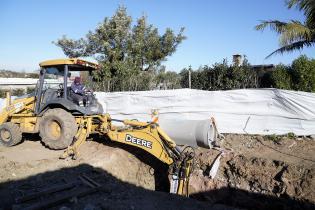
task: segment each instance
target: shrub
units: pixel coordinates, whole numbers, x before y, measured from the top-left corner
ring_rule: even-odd
[[[311,92],[315,92],[315,59],[310,59],[306,56],[300,56],[300,57],[293,61],[292,64],[293,84],[293,88],[296,90]]]
[[[20,88],[16,89],[13,89],[11,94],[14,96],[21,96],[25,94],[25,90]]]
[[[278,135],[274,134],[270,135],[265,136],[265,140],[268,140],[273,142],[274,143],[279,144],[280,140],[281,142],[282,137]]]
[[[34,92],[35,91],[35,87],[27,87],[26,92],[28,94],[30,94]]]
[[[258,81],[256,72],[252,70],[249,64],[245,58],[241,66],[228,65],[228,61],[224,59],[222,63],[215,63],[212,67],[206,65],[200,68],[196,71],[192,71],[191,67],[188,69],[183,69],[180,73],[181,79],[180,84],[184,87],[188,87],[189,70],[191,73],[191,81],[193,89],[212,90],[225,90],[247,88],[258,88]]]
[[[294,139],[296,136],[293,132],[289,132],[287,135],[288,138],[290,139]]]
[[[11,90],[7,89],[0,89],[0,98],[6,98],[6,93],[9,92],[10,92],[12,96],[21,96],[25,94],[25,90],[21,88],[17,88],[19,89],[9,89]]]
[[[292,77],[292,71],[290,67],[281,64],[276,66],[274,71],[271,74],[270,78],[272,87],[281,89],[285,89],[289,90],[293,88]]]
[[[6,96],[6,92],[9,92],[11,90],[4,89],[0,89],[0,98],[5,98]]]

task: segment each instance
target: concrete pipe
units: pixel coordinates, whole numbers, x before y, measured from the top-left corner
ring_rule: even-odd
[[[159,119],[159,124],[164,131],[179,145],[188,145],[193,147],[197,147],[197,146],[210,149],[216,140],[218,135],[217,131],[211,119],[207,120],[183,120],[163,119]]]

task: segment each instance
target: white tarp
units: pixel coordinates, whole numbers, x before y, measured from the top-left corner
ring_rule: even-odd
[[[207,91],[187,89],[179,89],[177,90],[164,90],[150,91],[128,92],[117,92],[113,93],[97,92],[96,96],[105,109],[113,118],[120,119],[136,119],[144,121],[151,121],[151,109],[158,109],[161,122],[168,119],[185,120],[204,120],[214,116],[220,133],[258,134],[284,134],[292,132],[298,135],[315,135],[315,94],[297,91],[293,91],[274,89],[246,89],[226,91]],[[5,101],[3,98],[0,102],[0,107],[4,107]]]
[[[98,100],[103,104],[104,108],[113,118],[122,119],[135,119],[147,121],[151,119],[150,114],[152,109],[158,109],[159,113],[159,117],[162,121],[167,119],[190,120],[200,120],[215,118],[220,133],[258,134],[284,134],[292,132],[298,135],[311,135],[315,134],[315,94],[297,91],[293,91],[274,89],[246,89],[226,91],[207,91],[187,89],[179,89],[177,90],[167,90],[107,93],[101,92],[96,93]]]

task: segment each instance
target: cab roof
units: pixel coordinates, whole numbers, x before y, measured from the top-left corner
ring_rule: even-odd
[[[77,69],[88,70],[95,70],[99,69],[99,65],[95,63],[87,61],[82,59],[76,58],[68,58],[64,59],[57,59],[44,61],[39,64],[40,67],[55,67],[63,65],[68,65],[73,68]]]

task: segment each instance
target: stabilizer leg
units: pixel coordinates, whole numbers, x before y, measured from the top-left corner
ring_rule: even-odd
[[[70,158],[75,159],[77,158],[79,154],[78,149],[86,140],[89,135],[91,128],[91,118],[87,118],[89,119],[81,119],[81,121],[79,129],[75,137],[74,138],[74,143],[68,147],[60,157],[60,159],[65,159],[68,157],[72,157]]]

